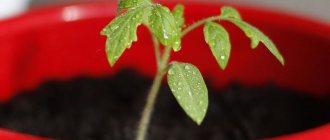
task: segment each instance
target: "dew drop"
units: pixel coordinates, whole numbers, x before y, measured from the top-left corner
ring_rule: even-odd
[[[119,26],[117,24],[116,26],[112,26],[110,27],[112,31],[113,31],[119,28]]]
[[[187,70],[191,69],[190,68],[190,66],[186,65],[184,68]]]
[[[180,86],[183,84],[180,82],[177,84]]]
[[[192,96],[192,92],[188,91],[190,92],[188,92],[189,96]]]
[[[215,46],[215,43],[210,43],[210,46],[213,47]]]
[[[164,33],[164,38],[167,39],[169,38],[166,33],[165,35]]]
[[[109,29],[105,28],[102,30],[102,34],[104,31],[105,33],[109,31],[107,30]]]
[[[168,74],[173,75],[174,73],[174,72],[171,68],[168,72]]]
[[[226,56],[222,55],[219,57],[223,60],[226,58],[224,57]]]

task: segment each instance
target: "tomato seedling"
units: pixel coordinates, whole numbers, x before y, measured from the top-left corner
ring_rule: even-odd
[[[256,48],[261,41],[267,48],[278,60],[284,66],[284,59],[272,41],[258,29],[243,20],[237,10],[231,7],[225,6],[221,8],[221,14],[200,20],[188,26],[185,25],[184,12],[184,6],[179,4],[172,11],[167,7],[149,0],[120,0],[118,6],[117,13],[121,13],[110,22],[101,32],[101,34],[107,36],[106,45],[106,51],[109,63],[113,66],[126,49],[130,48],[133,42],[138,40],[137,33],[138,26],[143,25],[147,27],[152,34],[152,39],[154,44],[155,54],[157,65],[157,73],[154,80],[147,98],[147,102],[144,108],[141,119],[139,123],[136,140],[144,140],[153,108],[162,80],[167,72],[167,82],[176,100],[188,116],[199,125],[202,123],[208,108],[208,92],[207,87],[200,72],[197,67],[190,63],[178,62],[169,62],[170,55],[171,51],[179,52],[181,48],[181,38],[194,29],[200,26],[204,25],[204,38],[216,60],[220,68],[224,70],[230,57],[231,47],[230,37],[227,31],[219,22],[226,21],[233,23],[243,31],[251,40],[251,48]],[[164,51],[160,52],[160,43],[164,47]]]

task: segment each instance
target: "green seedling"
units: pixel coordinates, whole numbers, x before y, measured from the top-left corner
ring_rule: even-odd
[[[121,13],[108,24],[100,33],[107,37],[106,44],[106,50],[108,61],[112,67],[127,48],[131,48],[132,42],[137,41],[137,30],[138,26],[143,25],[147,27],[152,34],[152,38],[154,45],[156,61],[157,61],[157,73],[149,93],[147,99],[137,131],[136,140],[144,140],[157,94],[164,76],[167,72],[167,82],[176,100],[185,112],[197,125],[201,124],[206,114],[208,106],[208,92],[207,87],[200,72],[197,67],[192,64],[181,62],[169,62],[170,54],[172,50],[177,53],[181,48],[181,40],[187,33],[200,26],[204,25],[204,34],[205,40],[221,69],[225,69],[230,58],[231,44],[228,32],[219,22],[226,21],[233,23],[243,31],[251,40],[251,48],[256,48],[261,41],[267,48],[278,60],[284,66],[284,59],[272,41],[258,29],[243,20],[236,9],[226,6],[221,8],[221,14],[200,20],[188,26],[185,25],[184,12],[184,5],[177,5],[172,11],[167,7],[149,0],[120,0],[117,13]],[[164,51],[160,51],[160,43],[164,47]]]

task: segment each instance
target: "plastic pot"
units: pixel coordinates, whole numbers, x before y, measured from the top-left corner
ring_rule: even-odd
[[[99,32],[115,15],[116,3],[89,3],[52,7],[35,10],[18,17],[0,23],[0,101],[4,102],[15,96],[16,92],[35,88],[44,81],[50,79],[66,80],[83,74],[98,77],[115,73],[122,68],[130,67],[141,73],[151,77],[155,74],[155,62],[150,35],[144,27],[139,28],[138,32],[139,40],[120,59],[113,69],[109,67],[105,54],[104,47],[105,37],[100,36]],[[237,7],[242,14],[243,18],[258,27],[273,39],[286,59],[286,64],[283,68],[262,44],[255,50],[250,50],[250,40],[236,27],[229,23],[223,23],[231,35],[231,40],[233,44],[231,57],[228,67],[225,71],[221,71],[203,39],[202,27],[183,38],[182,51],[173,55],[172,59],[180,61],[190,62],[199,67],[204,76],[211,78],[213,88],[221,88],[234,79],[248,85],[257,85],[271,81],[280,86],[310,93],[319,96],[330,92],[330,26],[305,19],[284,14],[259,9],[244,7]],[[221,4],[196,4],[186,3],[186,16],[188,24],[207,16],[218,15]],[[319,140],[330,139],[330,124],[325,124],[320,127],[297,133],[270,139],[279,140]],[[43,139],[40,138],[10,131],[5,129],[0,129],[0,140],[20,140]],[[174,4],[166,4],[172,7]]]

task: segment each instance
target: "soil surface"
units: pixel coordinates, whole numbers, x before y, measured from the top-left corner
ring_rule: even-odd
[[[140,114],[145,102],[145,98],[151,84],[151,80],[126,69],[113,77],[97,78],[80,77],[73,80],[63,82],[57,81],[50,81],[45,83],[37,89],[33,91],[24,92],[6,104],[0,104],[0,127],[31,134],[67,140],[133,140]],[[166,84],[162,86],[148,132],[148,140],[252,140],[263,137],[270,137],[305,130],[329,122],[330,118],[330,100],[327,96],[321,99],[316,99],[291,90],[279,88],[270,84],[259,87],[248,87],[233,83],[221,91],[209,89],[209,108],[205,119],[201,126],[195,125],[185,114],[179,106],[170,92]]]

